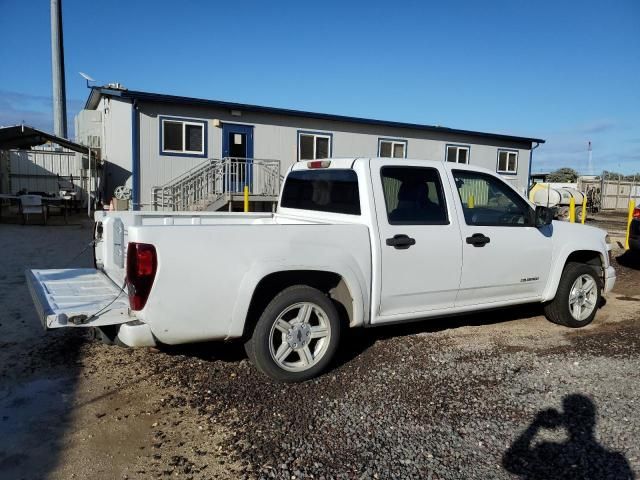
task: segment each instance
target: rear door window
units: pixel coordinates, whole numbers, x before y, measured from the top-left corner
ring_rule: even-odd
[[[355,171],[347,169],[319,169],[315,170],[294,170],[287,177],[282,194],[281,207],[288,208],[354,215],[360,215],[361,211],[357,176]]]
[[[392,225],[441,225],[449,223],[445,199],[439,174],[436,169],[420,167],[384,167],[380,170],[388,221]]]

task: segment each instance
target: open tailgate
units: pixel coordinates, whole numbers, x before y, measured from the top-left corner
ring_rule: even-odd
[[[133,320],[129,315],[129,304],[127,291],[117,285],[101,271],[91,268],[69,269],[27,270],[25,274],[30,292],[41,321],[46,329],[64,327],[91,327],[120,324]]]

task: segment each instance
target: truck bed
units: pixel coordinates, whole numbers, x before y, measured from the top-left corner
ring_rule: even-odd
[[[97,269],[103,270],[112,281],[119,285],[124,281],[125,274],[124,269],[127,243],[129,238],[129,228],[135,226],[202,226],[225,225],[274,224],[274,213],[242,213],[210,212],[177,212],[117,211],[97,211],[94,216],[98,231],[96,236],[95,255]]]
[[[364,309],[368,311],[371,274],[371,253],[369,228],[361,224],[340,224],[300,223],[278,224],[243,223],[245,224],[133,226],[129,228],[129,241],[152,244],[157,251],[158,265],[157,272],[146,307],[135,314],[140,320],[151,325],[156,337],[164,343],[173,344],[212,339],[234,338],[242,335],[247,312],[254,292],[259,283],[272,273],[301,270],[306,271],[339,272],[352,289],[351,296],[354,302],[354,317],[363,319]]]

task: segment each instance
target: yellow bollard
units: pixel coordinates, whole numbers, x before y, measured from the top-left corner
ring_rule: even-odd
[[[475,206],[475,200],[473,195],[469,195],[468,198],[467,202],[467,206],[469,209],[473,209]]]
[[[635,207],[635,201],[633,200],[629,200],[629,204],[628,215],[626,232],[625,245],[625,250],[629,250],[630,246],[629,247],[629,242],[630,232],[631,222],[633,218],[633,214]]]
[[[575,223],[576,219],[575,204],[575,200],[573,196],[570,198],[569,215],[569,219],[570,223]]]
[[[245,213],[249,212],[249,189],[247,185],[245,185],[244,188],[244,211]]]
[[[581,224],[584,224],[586,219],[587,202],[586,195],[583,194],[583,198],[581,216]]]

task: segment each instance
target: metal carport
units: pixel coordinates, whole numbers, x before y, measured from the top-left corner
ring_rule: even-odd
[[[17,126],[0,127],[0,151],[18,150],[30,150],[34,147],[48,143],[55,144],[71,151],[88,155],[88,186],[94,181],[95,169],[92,176],[91,162],[92,154],[92,149],[88,147],[69,140],[26,125],[15,125]],[[3,177],[8,175],[8,168],[4,168],[0,163],[0,189],[7,180]],[[86,192],[88,196],[87,207],[88,212],[90,215],[91,203],[91,192],[89,187]],[[8,162],[8,155],[5,160]]]

